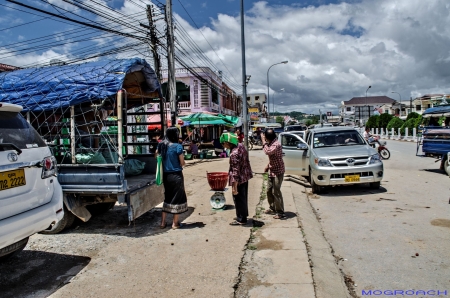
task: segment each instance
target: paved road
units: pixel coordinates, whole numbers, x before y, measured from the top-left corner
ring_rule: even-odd
[[[340,265],[346,275],[350,276],[354,283],[356,296],[365,296],[362,291],[377,290],[424,290],[447,291],[447,298],[450,294],[450,228],[449,177],[439,170],[439,163],[434,163],[433,159],[415,157],[416,144],[412,142],[386,141],[391,153],[391,159],[385,161],[385,174],[380,190],[374,191],[365,186],[334,187],[317,198],[310,197],[311,203],[321,220],[325,235],[335,251],[335,255],[341,258]],[[429,297],[425,295],[413,295],[417,297]]]

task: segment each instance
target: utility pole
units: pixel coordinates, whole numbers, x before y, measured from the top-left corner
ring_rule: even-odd
[[[172,23],[172,0],[166,0],[166,11],[167,33],[167,46],[168,72],[167,97],[171,104],[171,116],[172,126],[176,125],[177,108],[176,91],[175,61],[174,48],[173,21]]]
[[[149,48],[153,55],[153,57],[155,69],[156,74],[159,82],[161,82],[161,66],[160,59],[159,55],[157,51],[157,39],[155,29],[155,25],[153,19],[152,9],[150,5],[147,5],[147,7],[146,11],[149,24],[148,28],[150,31],[150,41]]]
[[[150,41],[148,45],[153,56],[155,72],[159,83],[161,83],[162,79],[161,67],[160,58],[157,49],[157,40],[155,30],[155,25],[153,19],[153,15],[151,6],[147,5],[146,11],[149,24],[148,26],[141,24],[141,25],[149,30],[149,37]],[[160,117],[162,125],[162,129],[161,136],[163,136],[167,128],[167,121],[165,121],[166,115],[165,102],[165,98],[161,99],[160,113]]]
[[[410,97],[410,113],[414,112],[413,111],[412,101],[413,101],[412,97]]]
[[[241,0],[241,42],[242,64],[242,75],[243,97],[243,120],[244,132],[243,130],[244,136],[244,145],[247,150],[248,150],[248,130],[249,132],[248,123],[248,118],[247,95],[247,91],[246,89],[247,85],[246,64],[245,55],[245,51],[244,16],[244,0]]]

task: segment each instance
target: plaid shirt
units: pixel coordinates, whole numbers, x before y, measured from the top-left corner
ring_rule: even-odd
[[[229,160],[230,164],[229,171],[229,184],[231,187],[233,182],[238,182],[239,185],[246,182],[253,177],[252,171],[249,160],[247,152],[243,144],[239,143],[238,146],[233,149],[230,154]]]
[[[273,141],[268,144],[263,145],[263,149],[265,153],[269,157],[269,161],[270,177],[274,177],[276,176],[283,175],[285,172],[285,167],[282,154],[282,149],[281,145],[276,138]]]

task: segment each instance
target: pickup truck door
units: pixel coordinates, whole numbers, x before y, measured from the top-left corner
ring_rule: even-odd
[[[297,145],[301,143],[306,145],[305,141],[297,135],[288,133],[283,133],[279,135],[279,141],[282,146],[283,154],[283,158],[285,165],[285,174],[289,174],[303,176],[309,176],[308,155],[307,157],[308,150],[297,149]]]

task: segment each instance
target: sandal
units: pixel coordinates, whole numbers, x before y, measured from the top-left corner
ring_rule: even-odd
[[[272,209],[268,209],[264,211],[265,214],[272,215],[276,215],[276,214]]]
[[[160,229],[165,229],[167,225],[165,222],[163,225],[160,225]]]
[[[278,214],[273,217],[275,219],[284,219],[287,217],[283,214]]]
[[[245,223],[239,222],[236,220],[232,222],[231,221],[230,225],[235,226],[241,226],[247,224],[245,221]]]
[[[183,227],[185,225],[181,223],[177,226],[172,226],[172,229],[175,230]]]

